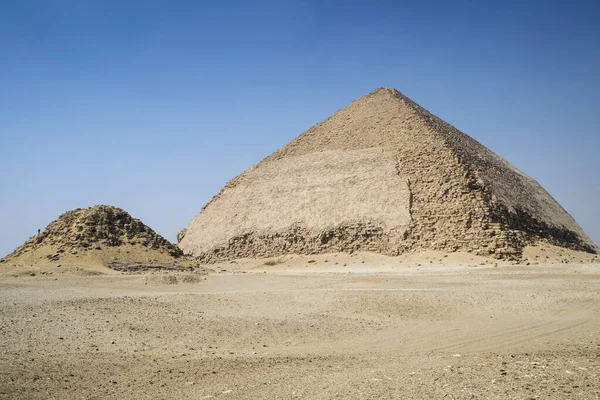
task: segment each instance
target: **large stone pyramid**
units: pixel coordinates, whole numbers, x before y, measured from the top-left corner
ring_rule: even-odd
[[[572,249],[595,253],[598,248],[571,217],[537,182],[473,139],[430,113],[396,90],[388,88],[380,88],[360,98],[302,134],[283,147],[229,182],[201,211],[178,236],[183,251],[206,262],[247,257],[269,257],[289,253],[312,254],[328,252],[369,251],[395,255],[414,249],[462,250],[498,258],[518,258],[524,246],[542,241]]]

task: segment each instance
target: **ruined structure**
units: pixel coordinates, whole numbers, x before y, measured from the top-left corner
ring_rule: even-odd
[[[542,241],[580,251],[597,252],[598,248],[564,209],[534,180],[473,139],[430,113],[394,89],[380,88],[358,99],[302,134],[228,183],[201,211],[179,235],[179,245],[184,252],[206,262],[247,257],[267,257],[290,253],[311,254],[330,252],[369,251],[393,255],[416,249],[461,250],[498,258],[518,258],[524,246]]]
[[[10,254],[0,260],[3,265],[38,266],[59,266],[63,265],[84,266],[88,265],[109,266],[115,264],[149,262],[173,263],[183,256],[182,250],[172,244],[138,219],[134,218],[122,209],[105,205],[97,205],[86,209],[80,208],[66,212],[46,227],[43,231],[29,239]]]

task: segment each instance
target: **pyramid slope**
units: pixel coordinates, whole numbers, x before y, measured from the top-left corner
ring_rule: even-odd
[[[490,204],[496,214],[494,219],[508,226],[531,233],[543,234],[549,238],[552,233],[559,236],[564,235],[570,236],[570,232],[578,237],[581,242],[580,250],[598,250],[596,246],[591,239],[568,213],[539,183],[499,156],[475,140],[441,119],[430,113],[398,92],[394,90],[396,96],[401,97],[405,101],[410,102],[430,128],[441,136],[448,146],[454,153],[471,179],[479,185],[488,193]],[[578,241],[574,236],[571,240]]]
[[[30,238],[10,254],[0,260],[0,268],[5,269],[11,267],[43,268],[70,267],[104,267],[117,263],[143,263],[154,262],[171,264],[182,256],[182,251],[137,219],[133,218],[125,211],[116,207],[104,205],[97,205],[86,209],[79,208],[65,213],[46,227],[41,233]]]
[[[228,183],[189,224],[179,244],[185,252],[206,261],[244,257],[260,257],[291,253],[314,254],[323,252],[368,250],[392,255],[418,248],[431,248],[451,251],[460,249],[501,258],[517,257],[524,246],[541,241],[593,253],[598,249],[567,212],[535,181],[471,138],[428,112],[394,89],[382,88],[358,99],[308,130]]]

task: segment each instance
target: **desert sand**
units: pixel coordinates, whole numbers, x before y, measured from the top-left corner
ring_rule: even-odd
[[[0,399],[395,399],[400,398],[497,399],[600,398],[600,261],[597,247],[573,219],[538,183],[463,133],[434,116],[394,89],[378,89],[329,117],[228,183],[178,235],[179,248],[119,207],[101,205],[66,212],[0,261]]]
[[[484,399],[596,399],[600,397],[600,261],[595,256],[544,246],[526,251],[530,265],[488,262],[470,254],[426,252],[398,258],[365,253],[283,257],[266,260],[243,260],[209,265],[210,270],[193,273],[154,273],[124,274],[109,269],[61,272],[44,269],[5,273],[0,278],[0,398],[13,399],[369,399],[410,398]],[[563,258],[548,264],[546,256]]]

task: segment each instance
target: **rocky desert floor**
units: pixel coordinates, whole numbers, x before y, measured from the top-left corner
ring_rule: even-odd
[[[478,265],[438,265],[434,262],[393,267],[369,262],[343,263],[320,259],[288,264],[282,259],[267,264],[222,264],[207,273],[158,273],[134,275],[73,272],[60,274],[9,276],[0,277],[0,399],[387,399],[391,398],[506,399],[600,399],[600,264]]]

